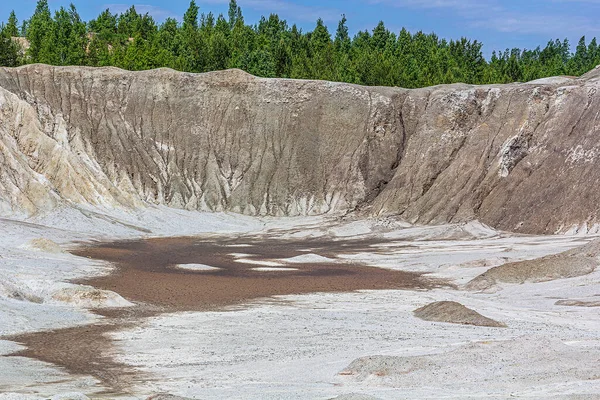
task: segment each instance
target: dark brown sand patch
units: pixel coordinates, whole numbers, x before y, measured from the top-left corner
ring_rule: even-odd
[[[345,292],[359,290],[398,289],[428,289],[432,283],[419,274],[348,263],[297,263],[286,265],[293,269],[285,271],[257,271],[261,264],[247,264],[239,261],[233,254],[230,240],[212,241],[189,238],[170,238],[141,241],[128,241],[95,245],[75,251],[77,255],[113,262],[118,266],[114,274],[81,282],[102,289],[115,291],[129,300],[164,307],[171,311],[188,311],[213,309],[273,296],[322,292]],[[318,254],[332,258],[341,253],[362,250],[366,243],[347,241],[343,242],[291,241],[245,239],[243,253],[249,255],[244,258],[256,262],[279,262],[283,259],[305,254],[302,250],[309,246]],[[180,264],[201,264],[217,268],[216,270],[196,271],[177,268]]]
[[[111,262],[117,267],[111,275],[78,281],[96,288],[113,291],[138,305],[129,308],[97,310],[106,319],[100,324],[9,337],[27,348],[13,355],[29,357],[61,366],[73,374],[90,375],[100,380],[102,384],[117,393],[125,392],[132,383],[149,379],[132,368],[115,360],[114,355],[117,350],[109,337],[111,332],[139,325],[145,318],[166,312],[220,310],[275,296],[321,292],[347,292],[359,290],[398,289],[424,290],[440,283],[424,278],[419,274],[371,267],[355,263],[295,263],[286,265],[294,269],[287,271],[257,271],[258,264],[247,264],[236,261],[235,245],[246,244],[238,249],[254,262],[283,262],[279,260],[305,254],[305,249],[325,257],[334,258],[338,255],[377,250],[370,246],[377,241],[333,241],[315,240],[289,241],[259,238],[227,239],[201,239],[188,237],[99,243],[81,247],[71,253],[84,257]],[[181,264],[201,264],[219,268],[215,270],[196,271],[177,268]]]
[[[3,338],[15,342],[27,347],[25,349],[12,354],[9,356],[26,357],[60,366],[72,375],[87,375],[92,376],[99,380],[104,387],[110,388],[110,394],[123,394],[123,391],[139,373],[127,365],[116,361],[113,356],[114,346],[107,334],[116,330],[135,326],[134,322],[112,321],[106,324],[98,324],[48,331],[38,332]]]

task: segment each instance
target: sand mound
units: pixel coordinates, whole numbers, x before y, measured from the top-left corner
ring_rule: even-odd
[[[331,399],[332,400],[378,400],[380,399],[372,396],[362,394],[350,393],[352,394],[347,394],[341,395]]]
[[[568,306],[587,307],[600,307],[600,300],[598,301],[592,301],[572,300],[558,300],[555,304],[555,305],[564,306]]]
[[[74,286],[57,290],[51,295],[52,300],[75,305],[85,308],[118,308],[131,306],[132,304],[116,293],[105,290],[101,290],[88,286]]]
[[[431,387],[438,387],[442,390],[459,390],[463,393],[478,393],[482,384],[486,385],[486,391],[490,394],[506,394],[506,388],[510,387],[512,391],[524,390],[571,381],[581,381],[598,378],[597,362],[600,352],[566,345],[557,339],[529,336],[506,341],[490,342],[477,342],[462,346],[455,350],[444,353],[409,357],[379,356],[365,357],[355,360],[343,371],[339,373],[340,379],[360,382],[364,385],[410,388],[420,388],[425,383]]]
[[[26,286],[17,284],[11,280],[4,277],[0,277],[0,297],[35,303],[43,303],[43,298],[33,293],[30,288]]]
[[[59,245],[53,241],[49,239],[43,238],[37,238],[39,239],[34,239],[29,242],[26,246],[27,249],[46,252],[53,253],[64,253],[63,249]]]
[[[491,269],[471,280],[465,287],[468,290],[482,291],[492,289],[500,282],[521,284],[527,282],[544,282],[558,279],[571,278],[593,273],[599,264],[598,259],[600,252],[600,241],[596,240],[585,245],[559,254],[543,257],[537,259],[508,263]]]
[[[192,400],[189,398],[187,398],[173,395],[169,394],[157,394],[149,397],[145,400]]]
[[[38,396],[16,393],[10,393],[6,392],[8,393],[0,393],[0,400],[41,400],[44,399]]]
[[[50,400],[90,400],[90,398],[83,394],[79,393],[64,393],[66,394],[62,394],[56,395],[50,398]]]
[[[475,311],[466,307],[460,303],[449,301],[442,301],[429,304],[414,311],[414,315],[419,318],[428,321],[442,322],[458,324],[469,325],[492,327],[506,327],[504,324],[483,316]]]

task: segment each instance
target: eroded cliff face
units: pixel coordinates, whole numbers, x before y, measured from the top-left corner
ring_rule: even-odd
[[[0,69],[0,213],[41,213],[65,202],[131,208],[150,203],[180,208],[268,215],[299,215],[351,211],[376,215],[398,214],[415,223],[438,223],[476,218],[497,228],[526,232],[551,233],[586,224],[588,228],[600,221],[598,208],[600,169],[595,165],[600,143],[598,132],[600,106],[599,81],[594,72],[579,79],[559,78],[525,84],[498,86],[453,85],[414,90],[394,88],[370,88],[330,82],[260,79],[235,70],[196,75],[163,70],[130,73],[112,68],[98,69],[34,65],[13,69]]]

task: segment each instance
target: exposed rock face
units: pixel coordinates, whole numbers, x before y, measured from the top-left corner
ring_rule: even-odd
[[[429,304],[414,311],[414,315],[419,318],[428,321],[442,322],[467,325],[494,327],[506,327],[506,325],[486,317],[471,309],[470,309],[459,303],[450,301],[442,301]]]
[[[496,228],[525,232],[551,233],[577,226],[591,227],[600,220],[597,204],[600,171],[594,164],[600,151],[598,137],[599,79],[594,71],[579,79],[544,80],[528,84],[485,86],[453,85],[414,90],[394,88],[369,88],[329,82],[259,79],[236,70],[194,75],[164,69],[133,73],[110,68],[55,67],[32,65],[15,69],[0,68],[0,213],[32,213],[53,208],[65,201],[95,205],[138,207],[148,203],[191,209],[240,212],[245,214],[300,215],[359,209],[372,215],[399,214],[413,223],[443,223],[477,218]]]
[[[228,210],[251,214],[296,215],[351,209],[376,192],[380,182],[391,179],[403,140],[401,113],[395,107],[403,93],[390,90],[372,92],[363,88],[331,83],[256,79],[237,70],[200,75],[185,74],[167,70],[133,73],[112,69],[59,68],[34,65],[17,69],[0,69],[0,86],[2,90],[2,143],[6,153],[3,164],[14,165],[0,180],[8,187],[0,190],[7,206],[31,211],[54,204],[59,198],[94,204],[136,206],[146,202],[203,210]]]

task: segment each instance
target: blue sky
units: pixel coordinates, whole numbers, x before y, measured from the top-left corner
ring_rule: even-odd
[[[346,14],[351,32],[372,28],[382,19],[388,28],[397,32],[404,26],[411,31],[436,32],[440,37],[457,38],[464,36],[483,41],[485,55],[489,56],[492,50],[510,47],[534,48],[538,45],[545,45],[550,38],[569,38],[573,50],[582,34],[589,39],[595,36],[600,37],[600,26],[597,22],[600,15],[600,0],[355,0],[238,0],[247,22],[254,23],[262,16],[274,12],[287,20],[289,24],[295,23],[306,31],[312,29],[317,18],[321,17],[334,32],[341,14]],[[181,18],[189,4],[189,0],[91,0],[49,0],[50,8],[55,9],[73,2],[84,19],[88,20],[99,14],[103,9],[110,8],[113,12],[122,11],[134,4],[140,12],[149,12],[158,22],[168,17]],[[0,20],[6,20],[10,11],[14,9],[19,20],[30,17],[35,7],[36,0],[0,0]],[[226,13],[229,0],[195,0],[203,12]]]

